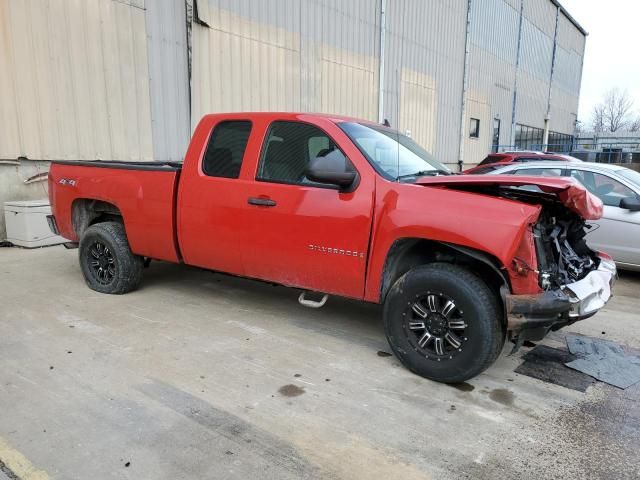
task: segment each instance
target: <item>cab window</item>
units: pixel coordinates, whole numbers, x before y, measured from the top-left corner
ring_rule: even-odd
[[[306,178],[305,173],[311,162],[319,157],[331,156],[344,166],[345,171],[353,171],[353,167],[347,158],[328,135],[315,126],[304,123],[287,121],[276,121],[271,124],[263,148],[257,175],[258,180],[278,183],[301,184],[326,187],[328,186],[313,182]]]
[[[238,178],[239,176],[244,154],[251,130],[251,122],[247,121],[224,121],[215,126],[209,140],[202,164],[202,171],[208,176],[227,178]]]

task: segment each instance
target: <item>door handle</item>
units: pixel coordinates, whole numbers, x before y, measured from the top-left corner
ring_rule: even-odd
[[[253,205],[259,206],[272,207],[277,205],[276,201],[273,200],[268,198],[262,198],[250,197],[248,200],[248,204]]]

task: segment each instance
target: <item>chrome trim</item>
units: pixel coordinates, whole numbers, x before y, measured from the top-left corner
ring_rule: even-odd
[[[312,251],[315,251],[323,253],[332,254],[355,257],[364,258],[366,253],[352,250],[322,246],[311,244],[309,244],[307,248]]]

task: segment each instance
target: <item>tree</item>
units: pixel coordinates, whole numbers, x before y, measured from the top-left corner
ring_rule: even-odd
[[[595,133],[602,133],[605,129],[605,119],[604,108],[602,104],[598,104],[593,107],[591,123],[592,123],[592,128]]]
[[[633,101],[626,90],[621,91],[619,88],[613,88],[606,93],[602,104],[604,125],[605,129],[611,132],[615,132],[624,128],[631,122],[629,117],[633,107]]]
[[[640,114],[635,117],[635,119],[630,123],[629,128],[628,128],[630,132],[640,132]]]

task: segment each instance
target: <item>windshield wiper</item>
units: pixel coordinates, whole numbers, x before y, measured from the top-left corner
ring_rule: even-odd
[[[397,178],[397,180],[413,177],[428,176],[449,175],[453,174],[451,172],[441,169],[436,169],[432,170],[423,170],[409,174],[399,175]]]

